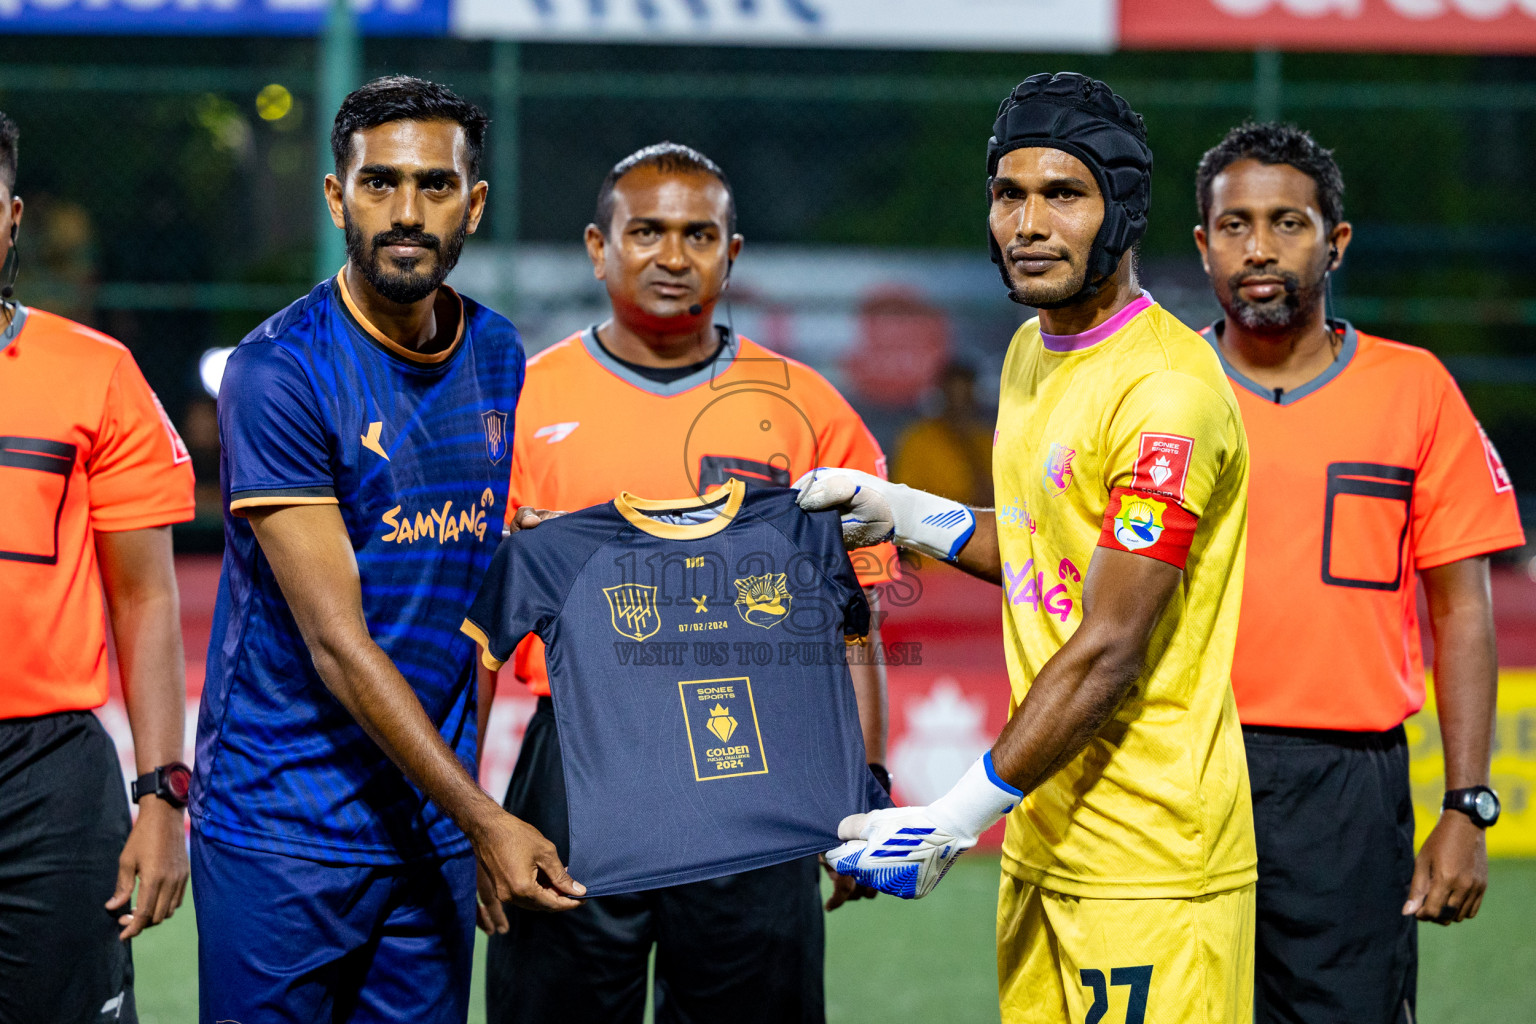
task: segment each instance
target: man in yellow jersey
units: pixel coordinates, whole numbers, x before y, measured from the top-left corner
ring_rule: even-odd
[[[843,821],[845,845],[827,855],[839,871],[898,896],[921,897],[986,828],[1009,811],[997,923],[1000,1000],[1004,1022],[1228,1022],[1251,1020],[1256,860],[1247,773],[1229,677],[1243,572],[1248,455],[1235,398],[1210,347],[1152,301],[1137,283],[1132,248],[1145,229],[1152,161],[1141,119],[1102,83],[1065,73],[1030,77],[1003,102],[989,146],[990,236],[1010,297],[1042,311],[1014,336],[1004,368],[994,461],[996,501],[1030,514],[1005,518],[848,470],[817,470],[800,481],[802,506],[843,511],[845,542],[853,546],[889,538],[1003,586],[1005,639],[1013,694],[1011,719],[994,745],[951,791],[929,806],[878,811]]]

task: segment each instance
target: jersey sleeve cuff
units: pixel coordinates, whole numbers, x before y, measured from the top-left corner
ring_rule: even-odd
[[[116,516],[93,514],[91,524],[93,531],[104,533],[124,532],[141,529],[147,529],[173,525],[190,521],[195,517],[195,505],[187,504],[178,507],[146,512],[136,515]]]
[[[1134,553],[1166,562],[1184,570],[1199,518],[1166,496],[1125,487],[1117,487],[1111,490],[1098,546]]]
[[[498,671],[506,662],[496,659],[491,652],[491,645],[488,636],[477,624],[466,618],[461,625],[460,631],[476,642],[481,652],[481,662],[489,671]]]
[[[255,507],[318,504],[339,504],[332,487],[328,486],[292,487],[232,492],[229,507],[231,514],[240,516],[244,510]]]
[[[1486,538],[1463,542],[1455,546],[1428,553],[1420,552],[1415,556],[1415,568],[1420,570],[1438,567],[1469,558],[1487,555],[1525,545],[1526,539],[1523,530],[1516,530]]]

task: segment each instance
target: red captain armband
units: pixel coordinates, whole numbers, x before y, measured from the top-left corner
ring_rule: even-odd
[[[1167,497],[1126,487],[1116,487],[1110,491],[1110,501],[1105,513],[1098,546],[1116,550],[1128,551],[1157,559],[1184,569],[1199,518]]]

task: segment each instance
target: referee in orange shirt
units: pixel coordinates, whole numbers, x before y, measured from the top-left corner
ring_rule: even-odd
[[[1510,478],[1447,370],[1427,351],[1365,334],[1325,314],[1328,275],[1342,262],[1352,234],[1342,210],[1343,179],[1331,153],[1298,128],[1276,124],[1244,124],[1204,155],[1198,169],[1195,241],[1225,316],[1204,332],[1223,360],[1250,437],[1251,471],[1246,581],[1232,676],[1249,760],[1259,861],[1255,1022],[1414,1024],[1418,919],[1446,924],[1476,916],[1487,883],[1485,829],[1497,821],[1498,800],[1489,786],[1497,671],[1487,555],[1524,543]],[[1434,678],[1446,769],[1444,811],[1416,858],[1404,720],[1422,707],[1425,698],[1416,590],[1422,579],[1435,643]]]
[[[0,667],[0,1024],[85,1024],[105,1020],[136,1022],[129,938],[170,916],[182,899],[188,874],[183,817],[189,774],[181,756],[185,698],[184,665],[169,524],[193,518],[191,458],[127,350],[115,340],[70,321],[10,300],[16,278],[23,201],[15,195],[19,131],[0,113],[0,468],[0,616],[5,638]],[[140,778],[132,786],[141,811],[132,829],[116,750],[92,711],[109,697],[102,591],[111,617]],[[129,905],[138,878],[138,904]]]
[[[509,507],[571,510],[611,500],[622,490],[660,499],[699,495],[734,478],[756,486],[786,487],[817,465],[853,467],[884,477],[885,461],[877,442],[848,403],[815,371],[713,325],[713,313],[743,242],[735,230],[735,200],[724,173],[712,160],[687,147],[664,142],[638,151],[616,165],[600,187],[595,220],[584,233],[595,276],[606,286],[613,316],[531,357],[513,439]],[[632,894],[594,898],[560,916],[508,909],[507,920],[495,919],[487,956],[487,1019],[494,1024],[635,1022],[643,1018],[648,958],[655,947],[656,1021],[784,1024],[823,1021],[823,926],[816,857],[715,879]],[[568,861],[567,816],[561,757],[541,645],[530,636],[511,661],[518,678],[540,695],[506,797],[506,808],[540,830]],[[863,657],[849,663],[871,768],[885,786],[885,682],[882,664]],[[855,555],[854,567],[875,606],[873,585],[893,578],[895,551],[886,544]],[[850,898],[874,894],[837,875],[829,909]],[[482,734],[494,681],[482,678]]]

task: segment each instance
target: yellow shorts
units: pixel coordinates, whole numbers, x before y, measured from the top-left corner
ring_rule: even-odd
[[[997,931],[1000,1007],[1003,1024],[1248,1024],[1253,1020],[1255,886],[1189,899],[1102,899],[1067,896],[1036,887],[1003,872],[999,896]]]

